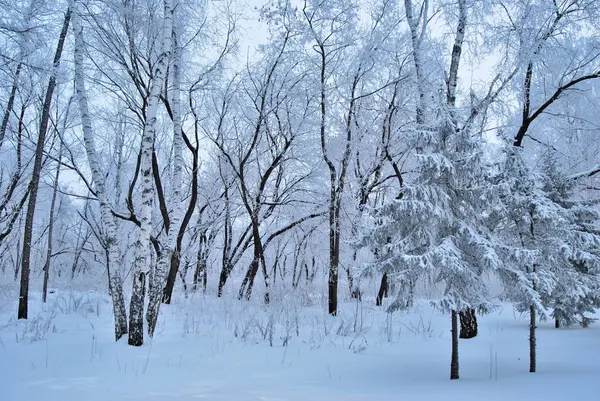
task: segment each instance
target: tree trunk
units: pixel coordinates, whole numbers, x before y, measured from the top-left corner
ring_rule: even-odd
[[[174,218],[172,225],[178,227],[175,237],[175,248],[171,255],[169,269],[163,295],[163,299],[164,303],[168,304],[172,301],[172,296],[177,274],[179,270],[180,264],[183,239],[197,203],[198,193],[198,170],[199,166],[198,157],[198,150],[196,147],[193,152],[192,180],[191,185],[191,195],[187,209],[179,225],[179,218]]]
[[[233,267],[232,265],[228,263],[224,265],[223,265],[219,278],[218,291],[217,296],[221,298],[223,294],[223,290],[228,278],[231,271],[232,271]]]
[[[383,299],[388,296],[389,286],[387,275],[387,273],[383,273],[379,290],[376,300],[376,306],[381,306],[382,304]]]
[[[536,313],[535,306],[532,304],[530,307],[530,318],[529,331],[530,363],[529,372],[533,373],[536,372]]]
[[[71,16],[71,9],[69,8],[65,14],[63,24],[53,62],[53,67],[47,88],[43,105],[39,131],[37,140],[34,163],[31,180],[29,186],[29,197],[25,223],[21,268],[21,275],[18,314],[18,319],[27,319],[28,315],[28,300],[30,269],[30,264],[33,230],[33,224],[38,190],[42,167],[42,163],[45,141],[48,128],[50,113],[50,108],[54,91],[56,84],[56,79],[61,58],[64,44],[67,34]]]
[[[61,141],[55,175],[52,195],[50,209],[49,224],[48,229],[47,252],[44,267],[43,290],[42,299],[45,304],[47,300],[47,296],[49,273],[51,263],[53,246],[53,240],[54,220],[56,200],[58,191],[58,183],[60,174],[62,153],[63,151],[63,142]]]
[[[425,97],[424,74],[422,62],[422,46],[423,35],[419,31],[424,32],[424,27],[428,22],[428,0],[424,0],[423,7],[420,11],[420,14],[415,16],[412,0],[404,0],[405,8],[405,13],[411,36],[413,62],[415,69],[416,81],[418,96],[416,111],[416,122],[420,129],[425,121]]]
[[[18,88],[19,76],[22,69],[22,62],[19,62],[16,69],[11,90],[6,108],[0,127],[0,147],[1,149],[4,140],[9,119],[12,112],[17,89]]]
[[[197,253],[196,266],[194,273],[193,284],[193,291],[196,291],[198,287],[198,283],[202,283],[201,284],[202,289],[205,293],[207,284],[207,262],[205,252],[203,248],[204,244],[202,239],[201,239],[198,251]]]
[[[144,290],[145,275],[149,271],[147,257],[152,227],[152,209],[154,193],[154,188],[152,180],[152,162],[157,125],[158,106],[168,67],[172,49],[173,9],[172,0],[164,0],[164,10],[162,40],[162,47],[160,55],[154,67],[154,73],[151,81],[141,149],[141,162],[140,166],[142,205],[140,215],[140,236],[136,244],[136,255],[134,263],[134,280],[133,291]],[[167,264],[158,262],[153,275],[153,282],[150,286],[149,302],[146,317],[148,324],[148,334],[152,337],[156,325],[168,272]],[[143,336],[143,319],[130,319],[130,322],[134,322],[141,327],[130,328],[130,342],[139,345],[138,335]],[[137,300],[141,296],[141,305],[143,314],[143,300],[144,292],[138,294],[134,294]],[[132,331],[139,333],[132,338]]]
[[[223,177],[225,208],[223,239],[222,262],[222,268],[220,274],[218,286],[218,297],[222,297],[224,286],[233,268],[231,261],[232,233],[233,229],[232,224],[228,184]],[[221,169],[220,164],[218,169]]]
[[[451,368],[450,379],[452,380],[459,379],[459,365],[458,342],[458,325],[457,312],[452,310],[452,317],[451,315],[452,323],[452,345],[451,364]]]
[[[128,344],[134,346],[139,346],[143,345],[143,339],[144,335],[143,330],[144,310],[145,288],[145,282],[146,272],[138,270],[133,278],[133,288],[130,303],[129,330]]]
[[[117,244],[117,227],[106,194],[104,177],[96,151],[93,130],[88,108],[87,95],[83,71],[83,52],[84,48],[83,31],[80,21],[76,3],[74,3],[74,20],[75,42],[74,53],[75,75],[75,88],[79,105],[86,153],[99,203],[101,222],[104,232],[103,244],[107,253],[107,270],[109,278],[109,287],[113,304],[113,309],[115,329],[115,340],[117,341],[128,332],[126,311],[121,277],[117,267],[120,261],[120,256]],[[74,275],[77,262],[74,262],[73,271]]]
[[[239,300],[244,296],[244,288],[245,290],[245,297],[248,301],[251,297],[254,281],[259,267],[262,266],[263,275],[264,277],[266,290],[264,298],[264,303],[269,303],[269,289],[268,274],[266,267],[264,256],[264,251],[260,234],[258,221],[253,221],[252,223],[253,245],[254,253],[253,258],[245,278],[244,279],[240,288],[239,295]]]
[[[464,339],[468,339],[476,337],[478,333],[478,325],[477,321],[476,312],[474,308],[470,308],[460,312],[460,338]]]
[[[355,281],[351,271],[350,267],[347,267],[346,270],[348,281],[349,290],[351,299],[355,299],[362,300],[362,294],[359,285],[355,287]],[[355,250],[353,253],[353,263],[356,264],[357,258],[357,253]],[[356,236],[356,224],[353,224],[353,236]],[[362,212],[361,215],[362,217]]]
[[[330,261],[328,283],[328,313],[333,316],[337,316],[337,306],[338,302],[337,298],[338,288],[338,269],[339,265],[337,261],[337,257],[335,247],[330,256]],[[336,237],[334,236],[334,242]]]
[[[165,283],[155,282],[157,286],[165,285],[162,294],[158,291],[160,287],[155,291],[151,291],[150,302],[152,306],[159,301],[153,298],[160,295],[163,303],[170,304],[180,262],[180,237],[184,235],[180,231],[183,212],[182,193],[182,176],[184,160],[182,152],[183,148],[181,105],[181,79],[180,75],[181,51],[178,44],[175,26],[173,26],[172,39],[173,48],[171,68],[173,81],[172,96],[173,140],[173,166],[172,197],[171,202],[173,209],[171,221],[168,228],[165,248],[158,262],[158,271],[168,270]],[[153,331],[149,326],[149,333]],[[186,227],[183,227],[184,232]]]
[[[15,262],[15,266],[14,279],[15,281],[18,279],[20,260],[21,262],[21,253],[20,255],[21,249],[21,236],[18,236],[17,243],[17,252]],[[22,218],[19,219],[19,224],[18,231],[22,230],[21,229],[22,223]]]
[[[241,284],[238,294],[238,299],[242,299],[246,296],[246,299],[250,299],[252,291],[253,282],[258,270],[259,263],[257,259],[254,257],[249,266],[245,276]]]
[[[332,178],[331,187],[331,201],[329,215],[330,213],[329,243],[330,241],[329,260],[328,295],[328,313],[333,316],[337,316],[338,290],[339,260],[339,232],[335,229],[338,227],[337,218],[339,218],[339,214],[336,209],[335,180]]]
[[[179,270],[181,259],[181,250],[179,245],[176,245],[176,249],[171,254],[169,260],[170,263],[168,272],[167,279],[163,292],[163,297],[162,302],[166,304],[170,304],[172,299],[172,295],[174,288],[176,280],[177,274]]]

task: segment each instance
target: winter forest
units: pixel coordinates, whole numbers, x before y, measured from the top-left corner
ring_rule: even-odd
[[[0,0],[0,387],[5,401],[48,400],[305,400],[435,400],[460,399],[597,400],[600,363],[600,251],[600,1],[589,0]]]

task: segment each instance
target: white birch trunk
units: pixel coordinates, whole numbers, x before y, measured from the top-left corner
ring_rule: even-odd
[[[116,206],[120,205],[122,196],[122,190],[121,185],[122,181],[123,159],[123,153],[125,130],[125,119],[122,115],[119,118],[119,128],[115,140],[116,165],[115,174],[115,182],[114,186],[115,190],[115,195],[114,200]],[[124,108],[120,105],[118,105],[120,109]]]
[[[127,331],[127,321],[122,282],[118,267],[120,255],[117,243],[117,226],[112,214],[112,210],[107,198],[103,172],[96,151],[93,130],[89,111],[83,71],[83,50],[84,46],[83,31],[80,19],[77,0],[71,3],[72,11],[72,20],[75,37],[74,56],[74,66],[75,88],[81,117],[85,148],[93,182],[99,202],[101,217],[101,222],[104,233],[103,241],[108,253],[108,268],[115,323],[115,340],[120,339]]]
[[[413,50],[412,54],[415,70],[417,88],[418,96],[416,114],[416,122],[419,127],[425,123],[425,110],[426,106],[425,101],[424,81],[422,51],[422,43],[426,29],[428,14],[428,0],[424,0],[422,14],[419,19],[415,19],[412,0],[405,0],[405,10],[407,22],[411,33],[411,39]],[[421,32],[419,32],[419,23],[422,19]]]
[[[143,341],[143,313],[145,278],[149,270],[149,264],[147,260],[149,249],[152,224],[151,219],[154,191],[152,176],[152,159],[153,147],[156,131],[157,114],[160,97],[171,56],[172,41],[173,11],[172,0],[164,0],[163,37],[162,50],[156,64],[150,87],[144,130],[141,148],[140,185],[142,201],[142,205],[139,218],[141,223],[139,239],[136,243],[136,254],[134,262],[133,290],[130,311],[130,345],[141,345]],[[149,335],[152,336],[158,314],[162,291],[168,270],[164,263],[158,263],[153,278],[152,292],[148,306],[147,317],[149,324]]]
[[[161,273],[154,275],[149,298],[149,304],[147,313],[148,331],[149,336],[153,336],[160,304],[163,300],[169,302],[164,297],[163,292],[171,266],[171,262],[175,251],[183,213],[183,207],[181,191],[182,186],[183,156],[182,120],[181,107],[181,49],[178,42],[177,29],[173,27],[172,36],[173,40],[172,45],[173,49],[171,66],[173,86],[171,90],[172,96],[171,103],[173,118],[173,176],[171,190],[172,197],[169,203],[173,205],[172,217],[167,234],[167,239],[157,264],[157,270]]]
[[[454,108],[456,101],[456,93],[458,77],[458,73],[465,33],[467,18],[465,0],[458,0],[459,18],[456,33],[455,40],[452,51],[450,70],[448,75],[447,103],[450,108]]]

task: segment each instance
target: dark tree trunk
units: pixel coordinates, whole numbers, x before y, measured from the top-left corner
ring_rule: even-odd
[[[241,284],[238,294],[238,299],[240,300],[244,298],[244,293],[248,294],[249,285],[254,279],[253,277],[255,276],[258,269],[258,261],[255,259],[253,259],[249,266],[245,276]],[[250,288],[250,296],[252,290]]]
[[[17,252],[15,262],[15,267],[14,278],[15,282],[18,279],[19,269],[21,258],[21,253],[20,255],[21,249],[21,236],[18,236],[17,243]],[[20,218],[19,221],[19,232],[22,224],[22,218]]]
[[[50,77],[45,96],[36,147],[34,163],[31,180],[29,186],[29,197],[25,223],[21,267],[21,275],[18,314],[18,319],[27,319],[28,315],[28,300],[30,269],[30,262],[33,232],[33,224],[39,184],[41,174],[45,140],[48,128],[50,113],[50,108],[54,91],[56,84],[56,76],[62,54],[64,44],[68,31],[72,11],[68,9],[65,15],[63,24],[53,62],[53,72]]]
[[[555,328],[557,328],[557,329],[561,327],[560,320],[561,319],[556,318],[555,321]]]
[[[530,317],[529,332],[530,362],[529,372],[534,373],[536,372],[536,312],[535,305],[532,303],[530,306]],[[533,210],[530,211],[532,220],[531,221],[530,231],[533,237],[534,232],[533,228]],[[537,284],[535,280],[532,280],[532,290],[535,292],[537,289]],[[532,268],[532,273],[536,274],[536,265],[534,264]]]
[[[388,296],[389,289],[389,285],[387,275],[385,272],[382,276],[381,282],[378,294],[376,300],[376,306],[381,306],[384,298]]]
[[[163,295],[163,299],[164,303],[169,304],[171,301],[176,278],[179,269],[183,239],[197,203],[198,191],[198,148],[190,148],[193,155],[192,177],[191,190],[191,195],[188,207],[181,223],[176,240],[176,248],[171,258],[169,271]]]
[[[180,251],[180,246],[181,245],[177,244],[176,248],[171,257],[170,262],[170,266],[166,284],[163,293],[163,297],[162,302],[166,304],[171,304],[172,295],[181,260]]]
[[[232,232],[233,230],[231,218],[229,194],[228,185],[223,178],[223,183],[225,187],[224,191],[225,207],[225,219],[223,239],[222,262],[222,268],[220,273],[217,296],[221,297],[223,293],[223,289],[233,268],[231,261]]]
[[[450,379],[452,380],[459,379],[459,365],[458,342],[458,322],[457,315],[458,315],[456,311],[452,311],[452,317],[451,315],[452,323],[452,345],[451,364],[451,368]]]
[[[220,274],[218,288],[218,292],[217,296],[220,297],[223,295],[223,290],[228,278],[231,271],[232,271],[233,267],[229,263],[223,266]]]
[[[468,339],[476,337],[478,333],[478,325],[477,321],[476,312],[474,308],[470,308],[460,312],[460,338],[464,339]]]
[[[16,69],[11,90],[8,101],[2,121],[0,127],[0,147],[1,149],[5,136],[7,127],[11,112],[12,112],[17,89],[18,89],[19,76],[22,69],[22,62],[19,62]]]
[[[340,226],[339,222],[340,216],[339,210],[337,206],[337,198],[335,194],[334,181],[332,181],[332,198],[330,208],[330,258],[328,284],[328,311],[330,315],[337,316],[338,292],[339,263],[340,251]]]
[[[536,372],[536,315],[535,306],[531,304],[530,309],[530,313],[529,336],[530,358],[530,363],[529,372],[533,373]]]
[[[254,252],[252,261],[240,288],[239,293],[239,299],[245,297],[248,301],[251,297],[254,283],[259,267],[262,267],[265,282],[266,292],[264,298],[264,303],[269,303],[269,294],[268,273],[266,269],[264,254],[264,249],[262,244],[262,240],[260,236],[259,226],[259,222],[255,220],[252,223],[252,228],[253,248]]]

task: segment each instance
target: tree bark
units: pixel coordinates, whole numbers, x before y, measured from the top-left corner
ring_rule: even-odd
[[[133,288],[130,302],[129,331],[128,344],[134,346],[139,346],[143,345],[144,338],[143,327],[145,289],[146,285],[145,281],[146,273],[145,271],[138,271],[136,275],[133,278]]]
[[[264,255],[264,250],[261,237],[260,236],[259,225],[258,221],[252,221],[253,249],[253,259],[246,275],[239,290],[239,299],[245,296],[248,301],[251,297],[254,281],[259,268],[262,266],[266,290],[264,298],[264,302],[268,304],[269,302],[269,281]]]
[[[452,322],[452,343],[451,366],[450,379],[452,380],[459,379],[459,365],[458,342],[458,325],[457,312],[453,310],[451,313],[452,314],[451,318]]]
[[[219,278],[218,288],[218,292],[217,296],[220,297],[223,295],[223,289],[230,274],[233,268],[231,261],[232,233],[233,229],[231,215],[231,206],[229,196],[229,186],[225,179],[222,176],[224,187],[225,213],[224,220],[225,218],[224,226],[222,258],[222,267]],[[220,172],[221,170],[221,166],[219,166]]]
[[[4,140],[10,116],[12,112],[13,108],[19,81],[19,76],[21,72],[22,68],[22,62],[19,62],[16,68],[15,74],[13,79],[13,83],[7,104],[6,108],[0,127],[0,147],[1,149]]]
[[[389,287],[387,273],[383,273],[380,286],[376,300],[376,306],[381,306],[384,298],[388,297]]]
[[[468,339],[476,337],[478,333],[478,325],[477,321],[476,312],[472,307],[468,309],[464,310],[459,313],[460,319],[460,338],[464,339]]]
[[[532,304],[530,307],[530,312],[529,335],[529,346],[530,350],[529,355],[529,372],[534,373],[536,372],[536,313],[535,306]]]
[[[29,186],[29,197],[27,210],[26,214],[21,265],[21,274],[18,313],[18,319],[27,319],[28,315],[28,301],[30,270],[30,264],[33,230],[33,223],[37,201],[37,196],[42,167],[42,163],[46,136],[48,128],[50,113],[50,108],[55,87],[58,70],[67,33],[71,17],[71,9],[69,8],[65,14],[63,24],[54,57],[52,71],[47,88],[43,105],[33,167],[32,176]]]

